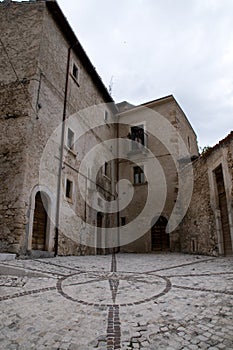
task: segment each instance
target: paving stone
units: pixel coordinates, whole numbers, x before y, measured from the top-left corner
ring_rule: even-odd
[[[204,350],[209,349],[209,347],[208,343],[204,342],[201,342],[198,344],[199,348],[200,348]]]
[[[134,348],[177,350],[185,349],[192,350],[202,349],[225,350],[233,349],[232,300],[232,258],[222,258],[200,257],[178,254],[117,254],[115,273],[111,272],[112,256],[59,257],[51,259],[0,261],[0,271],[5,272],[0,277],[0,289],[1,315],[0,320],[1,348],[5,350],[46,350],[58,350],[121,349],[128,350]],[[6,273],[8,267],[10,274]]]
[[[196,350],[200,348],[196,345],[190,345],[188,346],[189,350]]]

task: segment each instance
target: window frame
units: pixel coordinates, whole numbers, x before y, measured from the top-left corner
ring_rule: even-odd
[[[108,176],[108,172],[109,166],[108,162],[105,162],[103,168],[105,177],[106,176]]]
[[[72,77],[79,87],[80,75],[80,70],[79,66],[75,60],[73,60],[72,63],[70,71],[70,73]],[[75,74],[73,73],[76,72]]]
[[[130,125],[129,129],[129,133],[131,136],[131,140],[134,141],[131,145],[131,150],[132,152],[143,151],[145,147],[148,147],[148,137],[146,125],[146,121],[140,121],[140,122],[133,124]],[[137,140],[133,140],[133,128],[141,128],[143,131],[143,143],[137,145],[137,148],[136,145],[134,142]]]
[[[75,151],[75,132],[69,127],[67,127],[67,132],[66,145],[68,149],[69,150],[73,152]],[[70,143],[69,132],[73,133],[72,134],[71,141],[74,141]]]
[[[144,167],[143,165],[139,166],[138,165],[133,167],[133,184],[136,185],[140,185],[145,184],[145,176]],[[136,172],[136,169],[140,171]],[[138,176],[138,180],[137,178],[136,176]]]
[[[104,178],[108,180],[108,182],[111,182],[112,166],[112,165],[111,161],[107,161],[109,162],[105,162],[102,167],[102,175]]]
[[[125,226],[126,224],[126,217],[124,216],[125,217],[121,217],[121,226]]]
[[[65,180],[65,189],[64,193],[65,197],[68,202],[72,202],[73,204],[74,192],[74,180],[73,182],[70,178],[66,177]],[[69,189],[69,193],[67,192],[67,188],[68,182],[70,187]]]

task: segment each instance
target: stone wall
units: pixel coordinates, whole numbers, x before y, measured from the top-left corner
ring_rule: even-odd
[[[217,238],[214,214],[210,204],[210,192],[208,174],[208,168],[207,159],[201,158],[193,163],[194,179],[194,187],[191,202],[187,213],[181,225],[182,229],[180,234],[181,250],[182,252],[202,254],[210,254],[208,255],[216,254],[217,250]]]
[[[194,176],[194,186],[193,193],[190,205],[186,215],[180,226],[180,232],[181,252],[211,255],[223,255],[221,224],[220,225],[219,209],[214,172],[219,165],[222,165],[224,178],[224,183],[227,196],[228,208],[228,212],[232,241],[233,242],[232,220],[233,216],[232,208],[233,166],[232,150],[233,146],[233,134],[230,134],[227,138],[223,140],[217,145],[203,154],[192,164]]]
[[[30,6],[20,7],[15,4],[8,4],[2,1],[0,4],[0,12],[1,20],[0,24],[1,38],[2,42],[0,46],[0,75],[1,79],[0,90],[0,117],[1,137],[0,144],[1,172],[0,176],[1,186],[0,209],[1,207],[1,242],[0,247],[1,251],[18,252],[21,248],[23,239],[21,231],[25,232],[26,222],[25,212],[26,204],[22,193],[24,184],[27,165],[27,151],[28,135],[27,131],[30,120],[30,103],[29,82],[27,78],[35,73],[36,68],[36,56],[38,52],[40,39],[39,30],[41,23],[41,11]]]
[[[44,5],[41,1],[36,4],[32,2],[24,3],[10,2],[12,3],[0,2],[0,13],[1,19],[0,23],[1,39],[4,46],[0,45],[0,71],[1,83],[5,84],[19,79],[20,81],[26,78],[33,77],[36,72],[40,44],[42,31],[41,32],[44,10]]]
[[[25,176],[27,164],[27,145],[28,139],[26,131],[28,123],[30,119],[29,114],[29,104],[27,99],[29,96],[28,87],[28,83],[22,84],[18,82],[14,82],[7,84],[2,84],[0,87],[0,127],[1,131],[0,146],[0,180],[1,184],[0,189],[0,229],[1,235],[0,250],[14,253],[18,251],[22,241],[22,232],[25,228],[26,223],[25,212],[25,200],[22,195],[22,191],[25,181]]]

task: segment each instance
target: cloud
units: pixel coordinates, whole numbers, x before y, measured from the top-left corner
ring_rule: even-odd
[[[103,0],[99,1],[87,0],[57,0],[60,6],[87,53],[107,87],[113,75],[113,96],[116,101],[127,100],[134,104],[138,104],[173,93],[182,107],[198,135],[200,146],[214,145],[232,129],[233,101],[233,0],[227,0],[126,0]]]

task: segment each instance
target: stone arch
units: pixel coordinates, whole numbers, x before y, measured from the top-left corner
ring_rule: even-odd
[[[27,251],[36,250],[43,250],[51,252],[54,251],[54,246],[55,224],[54,226],[55,220],[55,205],[56,201],[52,193],[48,189],[47,187],[38,185],[33,188],[31,195],[29,217],[29,227],[27,243]],[[37,211],[40,206],[41,210],[41,222],[43,219],[43,214],[45,222],[44,223],[44,227],[41,227],[41,229],[44,229],[44,243],[42,243],[43,237],[39,238],[37,244],[35,238],[33,235],[35,234],[36,222],[35,216],[39,214],[35,212]]]

